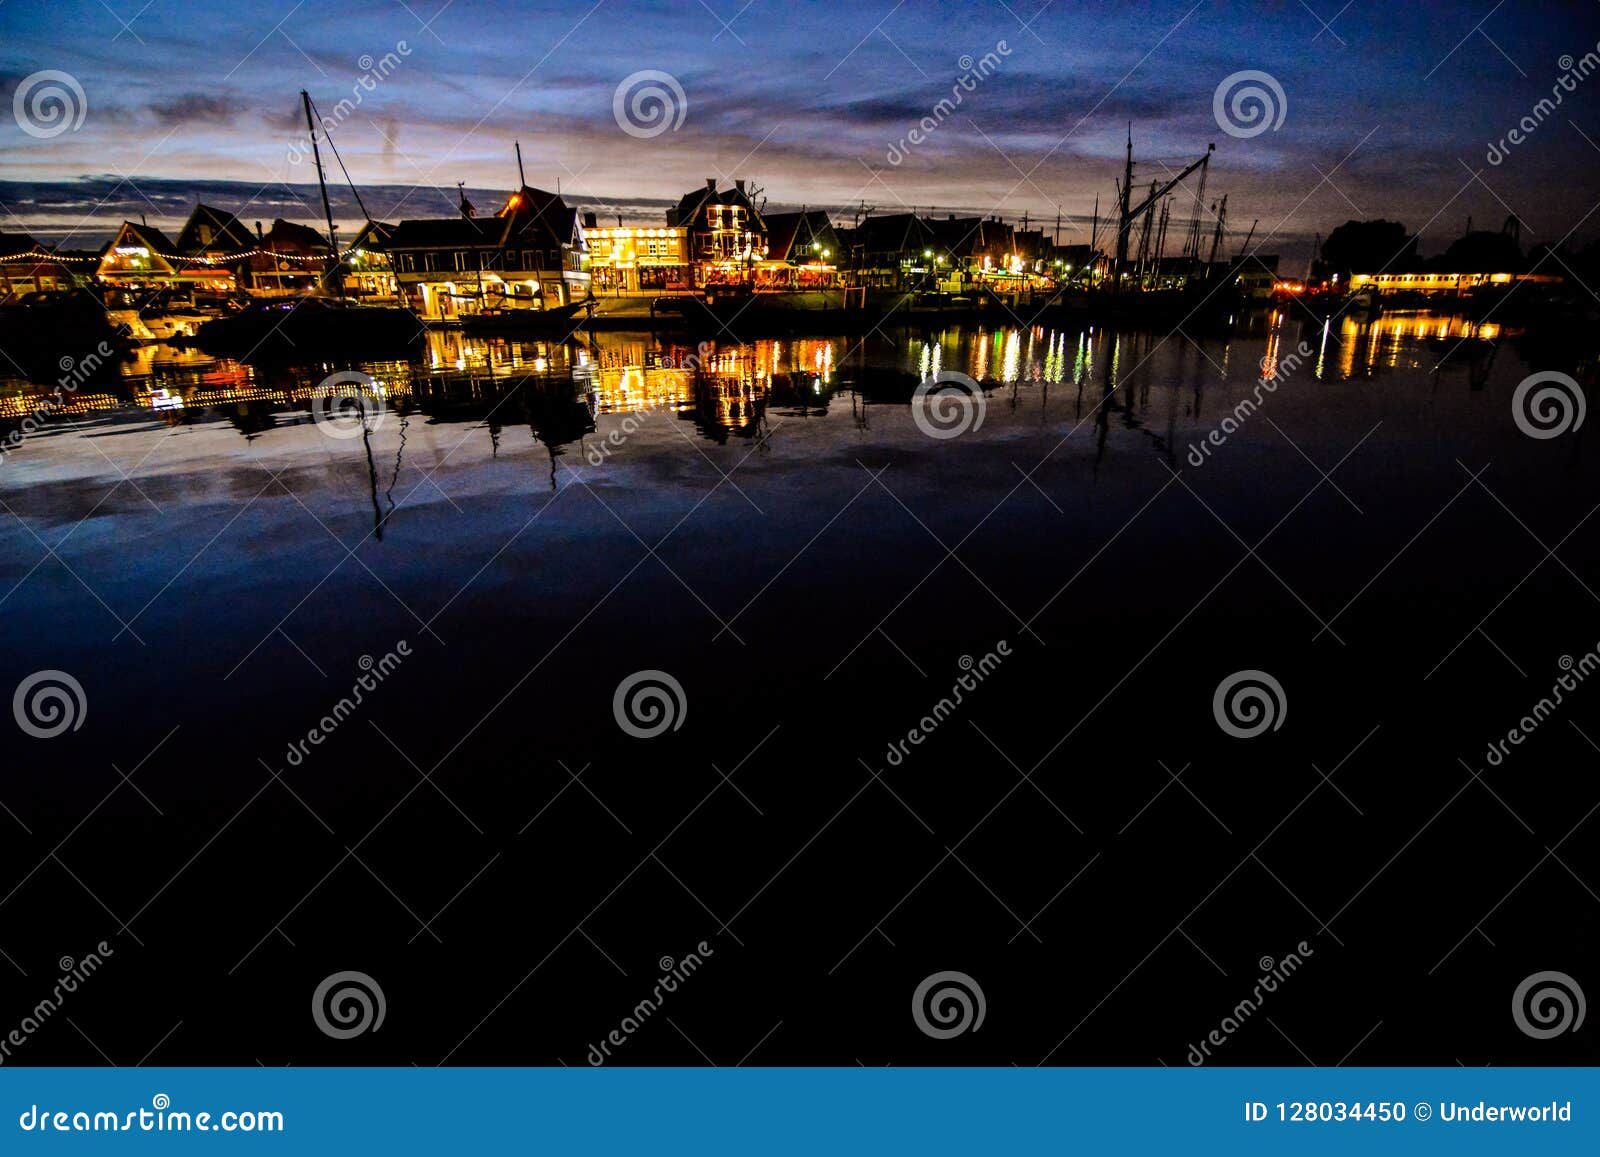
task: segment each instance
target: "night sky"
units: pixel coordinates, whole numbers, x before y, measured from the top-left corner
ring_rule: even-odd
[[[43,139],[0,117],[0,228],[58,232],[85,216],[178,218],[187,187],[160,182],[207,180],[207,198],[263,217],[315,218],[304,188],[315,172],[290,151],[305,137],[296,94],[308,87],[325,116],[359,90],[360,106],[340,118],[332,136],[376,217],[447,214],[457,182],[492,191],[515,184],[512,138],[521,138],[529,180],[589,206],[618,202],[635,218],[711,176],[752,178],[774,205],[989,212],[1041,221],[1088,219],[1096,192],[1109,205],[1127,121],[1134,121],[1136,158],[1177,166],[1217,142],[1207,200],[1227,191],[1237,238],[1259,216],[1258,232],[1287,253],[1348,218],[1391,216],[1424,233],[1424,252],[1440,250],[1466,223],[1495,229],[1512,210],[1525,221],[1524,243],[1589,240],[1599,230],[1600,72],[1583,81],[1497,166],[1485,153],[1550,93],[1565,69],[1600,43],[1600,4],[1387,4],[1369,0],[1127,5],[1005,0],[844,4],[789,0],[564,3],[476,0],[263,0],[246,5],[134,0],[3,0],[0,4],[0,91],[8,108],[23,79],[45,68],[69,73],[82,86],[88,109],[80,128]],[[1247,138],[1221,132],[1212,105],[1219,83],[1241,69],[1270,73],[1286,96],[1282,126]],[[671,74],[687,101],[681,125],[647,138],[621,131],[612,109],[619,83],[642,68]],[[902,149],[907,134],[986,52],[999,62],[919,146]],[[368,92],[357,81],[389,53],[396,66]],[[1141,167],[1141,183],[1163,172],[1154,162]]]

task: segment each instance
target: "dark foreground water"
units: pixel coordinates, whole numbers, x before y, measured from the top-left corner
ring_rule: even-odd
[[[435,338],[421,363],[377,365],[367,426],[313,421],[324,365],[279,372],[154,350],[109,395],[83,393],[0,465],[0,692],[35,681],[13,710],[0,785],[0,1034],[19,1026],[4,1063],[1057,1063],[1594,1063],[1593,1031],[1531,1037],[1512,1010],[1519,984],[1549,970],[1599,993],[1600,679],[1583,682],[1600,639],[1597,423],[1538,440],[1514,420],[1513,391],[1532,371],[1563,370],[1593,387],[1584,334],[1560,343],[1439,318],[1391,315],[1373,326],[1264,320],[1231,338],[1052,330],[919,333],[722,347],[696,369],[687,349],[621,334],[570,347]],[[946,438],[925,434],[910,389],[934,370],[959,370],[990,386]],[[100,968],[57,1000],[53,988],[104,940]],[[1219,689],[1244,671],[1265,698],[1216,706]],[[352,984],[383,994],[369,1015],[332,995]],[[1576,689],[1525,721],[1565,673]]]

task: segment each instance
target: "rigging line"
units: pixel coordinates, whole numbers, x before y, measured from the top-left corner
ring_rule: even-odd
[[[326,124],[313,100],[309,98],[312,108],[316,113],[318,124],[322,128],[324,139],[330,146],[345,178],[365,219],[370,223],[372,219],[365,208],[364,203],[347,170],[326,126]]]

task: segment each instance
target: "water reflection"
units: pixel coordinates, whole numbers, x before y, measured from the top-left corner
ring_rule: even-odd
[[[544,447],[548,484],[556,487],[561,459],[608,415],[663,413],[710,442],[763,441],[773,414],[784,420],[822,417],[845,394],[856,428],[868,429],[870,404],[904,405],[919,382],[949,369],[968,375],[1015,413],[1036,405],[1040,424],[1048,423],[1054,400],[1067,395],[1073,424],[1094,418],[1098,454],[1104,454],[1111,425],[1145,434],[1170,459],[1180,421],[1202,419],[1207,390],[1269,378],[1285,367],[1300,381],[1357,380],[1414,368],[1436,375],[1465,370],[1471,389],[1483,389],[1500,343],[1518,335],[1494,324],[1428,313],[1324,321],[1277,311],[1243,319],[1230,337],[1106,330],[1095,326],[898,331],[853,338],[777,339],[697,348],[670,338],[608,333],[563,342],[433,331],[413,359],[264,367],[161,344],[140,347],[123,358],[116,387],[85,388],[46,408],[50,417],[144,410],[170,426],[224,419],[249,442],[269,436],[281,423],[302,421],[329,374],[355,368],[370,376],[386,410],[399,416],[400,442],[392,465],[368,464],[376,529],[381,532],[414,415],[433,423],[484,423],[496,457],[507,425],[526,425],[533,441]],[[0,422],[14,423],[48,403],[48,386],[0,381]],[[1154,389],[1169,387],[1161,414],[1149,414]]]

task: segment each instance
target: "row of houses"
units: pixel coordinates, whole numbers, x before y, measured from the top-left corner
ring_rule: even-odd
[[[593,212],[581,213],[557,194],[522,184],[492,215],[481,215],[464,194],[456,217],[368,223],[334,260],[328,237],[315,229],[281,219],[251,230],[229,212],[199,203],[175,240],[142,221],[122,223],[111,243],[95,253],[47,249],[24,235],[0,233],[0,297],[91,282],[130,298],[159,289],[172,289],[198,302],[243,294],[266,296],[306,293],[335,276],[343,292],[361,298],[405,302],[424,318],[443,319],[504,311],[566,307],[593,297],[824,290],[847,286],[957,292],[980,283],[1002,291],[1095,275],[1103,270],[1103,258],[1086,246],[1058,246],[1041,230],[1020,230],[996,217],[868,216],[851,227],[836,226],[824,210],[765,213],[742,179],[724,187],[711,177],[667,207],[661,224],[602,226]]]

